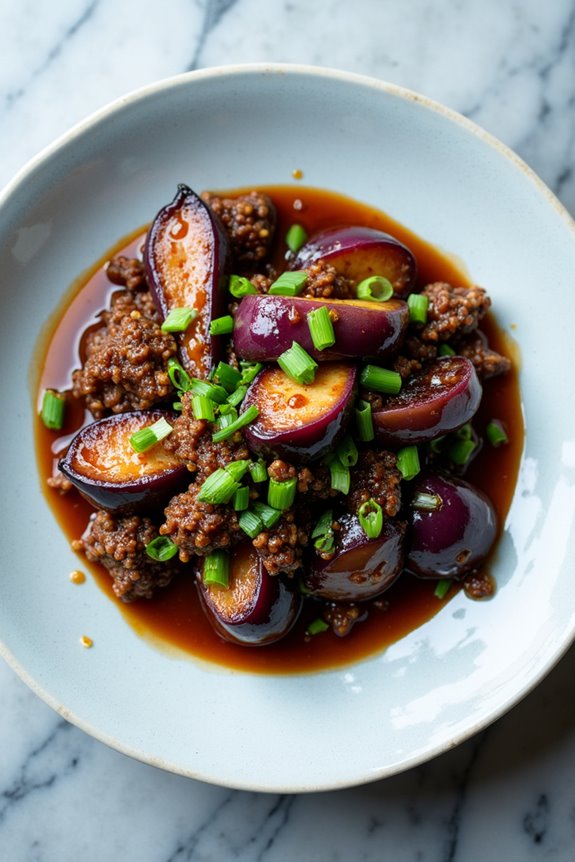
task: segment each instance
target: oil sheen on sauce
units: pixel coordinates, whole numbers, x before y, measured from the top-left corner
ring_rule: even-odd
[[[342,666],[378,652],[435,616],[445,605],[455,588],[442,601],[434,596],[435,583],[405,574],[377,600],[365,604],[369,611],[367,620],[356,625],[350,635],[339,639],[330,632],[307,637],[306,628],[319,614],[312,601],[290,634],[279,643],[260,648],[241,647],[222,641],[214,632],[201,609],[192,575],[179,577],[168,588],[159,591],[153,599],[125,604],[116,599],[111,588],[111,580],[104,568],[81,559],[81,567],[90,572],[96,583],[136,632],[154,644],[235,669],[263,673],[298,673]],[[458,264],[385,214],[343,196],[330,192],[296,186],[275,186],[261,189],[272,196],[278,211],[277,237],[283,237],[292,223],[300,223],[309,235],[327,227],[350,224],[364,225],[389,232],[410,247],[418,262],[418,281],[421,285],[440,280],[467,286],[471,281]],[[84,333],[98,324],[98,315],[118,287],[107,281],[105,263],[115,255],[140,256],[146,230],[141,229],[120,242],[71,288],[38,348],[36,359],[38,405],[45,388],[70,389],[72,370],[80,365]],[[501,419],[509,430],[510,444],[496,449],[484,446],[465,476],[488,494],[496,509],[500,526],[504,522],[515,487],[523,441],[523,426],[517,376],[517,358],[513,342],[497,326],[491,315],[481,324],[493,348],[511,357],[515,366],[509,374],[486,382],[482,404],[473,424],[480,435],[491,418]],[[91,421],[78,401],[67,411],[66,424],[60,433],[46,430],[38,419],[36,437],[38,463],[49,506],[70,542],[81,537],[93,508],[74,491],[62,497],[45,485],[70,440],[83,423]],[[280,264],[286,248],[279,248],[275,263]],[[497,309],[497,296],[491,296]]]

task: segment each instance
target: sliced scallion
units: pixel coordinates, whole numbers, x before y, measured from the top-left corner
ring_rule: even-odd
[[[443,357],[454,356],[456,352],[450,345],[446,343],[442,343],[438,348],[438,356]]]
[[[443,500],[439,495],[421,491],[415,494],[412,500],[412,508],[423,511],[435,511],[441,508]]]
[[[372,365],[366,365],[363,369],[360,375],[360,381],[361,385],[370,390],[392,395],[396,395],[400,392],[402,385],[402,379],[399,373],[391,370]]]
[[[490,445],[497,448],[498,447],[509,443],[509,439],[503,423],[497,419],[493,419],[486,425],[486,435]]]
[[[250,496],[250,489],[246,486],[240,486],[235,492],[233,498],[233,507],[235,511],[244,511],[249,508]]]
[[[217,468],[203,483],[197,497],[198,501],[213,505],[225,504],[229,502],[237,489],[239,484],[229,472],[222,468]]]
[[[229,408],[227,409],[220,409],[220,414],[217,420],[217,426],[219,430],[224,429],[228,427],[236,420],[238,415],[236,409],[231,406],[232,405],[226,404],[228,405],[222,405],[223,408]]]
[[[230,566],[230,558],[227,552],[223,550],[216,550],[204,558],[202,577],[204,585],[216,585],[225,588],[229,588]]]
[[[240,299],[247,295],[259,293],[258,291],[248,278],[236,275],[231,275],[229,281],[229,291],[234,298]]]
[[[252,480],[256,484],[258,484],[266,481],[268,477],[267,470],[265,463],[261,458],[258,461],[250,463],[249,468]]]
[[[434,591],[434,596],[441,600],[447,595],[451,586],[451,579],[442,579],[437,582],[436,587]]]
[[[297,253],[306,242],[308,237],[304,228],[298,224],[291,225],[286,234],[285,239],[286,244],[291,252]]]
[[[247,393],[247,386],[243,385],[239,385],[229,396],[227,400],[227,403],[232,406],[235,407],[239,406]]]
[[[228,393],[224,387],[209,382],[205,380],[193,379],[190,382],[190,389],[194,395],[203,395],[207,397],[211,400],[219,404],[223,404],[228,399]]]
[[[314,346],[319,352],[334,345],[336,341],[333,323],[327,306],[320,306],[308,312],[307,317],[308,325]]]
[[[411,323],[420,324],[425,324],[427,321],[429,302],[427,295],[413,293],[408,296],[407,302],[409,313],[409,319]]]
[[[308,278],[307,273],[302,271],[286,271],[279,276],[272,284],[269,289],[268,293],[272,295],[296,296],[301,293],[307,282]]]
[[[291,347],[278,357],[277,363],[283,371],[292,379],[296,382],[302,384],[310,384],[314,381],[316,371],[318,365],[299,343],[293,341]]]
[[[358,400],[355,410],[355,426],[357,439],[362,442],[368,442],[374,439],[375,435],[373,423],[371,404],[367,401],[363,400]]]
[[[347,434],[342,439],[337,446],[336,449],[337,454],[341,462],[344,466],[351,467],[357,464],[359,455],[357,447],[351,435]]]
[[[197,318],[199,313],[197,309],[193,308],[179,307],[171,310],[161,325],[161,331],[174,333],[181,332],[185,332],[193,320]]]
[[[210,324],[209,333],[214,336],[231,334],[234,327],[234,318],[230,315],[226,315],[221,317],[213,319]]]
[[[146,451],[166,437],[172,432],[173,428],[163,416],[150,426],[140,429],[130,436],[129,441],[135,452],[142,453]]]
[[[452,463],[458,466],[465,466],[470,460],[476,448],[476,442],[472,439],[459,439],[450,445],[447,454]]]
[[[360,506],[358,513],[358,519],[366,535],[370,539],[374,539],[378,538],[383,528],[383,511],[381,506],[375,499],[371,498]]]
[[[242,512],[239,518],[239,526],[250,538],[255,539],[262,531],[263,527],[263,523],[260,517],[254,512],[250,510]]]
[[[46,389],[43,396],[41,411],[40,416],[45,427],[51,430],[61,430],[64,424],[65,408],[66,405],[65,396],[52,389]]]
[[[271,507],[262,502],[257,501],[253,503],[252,509],[260,518],[266,529],[271,529],[278,522],[282,515],[282,511]]]
[[[256,419],[259,414],[259,408],[252,404],[229,425],[213,434],[212,437],[213,442],[217,443],[229,438],[237,431],[249,424]]]
[[[413,445],[402,447],[397,453],[397,460],[396,465],[404,480],[411,481],[420,471],[420,461],[417,446]]]
[[[231,475],[234,480],[238,482],[242,479],[248,470],[250,463],[249,459],[242,459],[228,463],[224,469]]]
[[[158,562],[165,562],[173,558],[178,552],[178,547],[168,536],[158,536],[148,543],[145,549],[148,556],[152,559]]]
[[[202,395],[193,395],[191,401],[192,412],[195,420],[201,420],[214,421],[215,417],[214,410],[214,402],[206,396]]]
[[[329,629],[329,624],[325,622],[322,618],[317,618],[310,623],[307,628],[306,633],[312,636],[325,632]]]
[[[170,358],[167,365],[168,375],[173,386],[180,392],[188,392],[192,387],[192,380],[185,370],[177,360],[173,358]]]
[[[219,362],[215,370],[214,379],[229,392],[232,393],[241,381],[242,376],[240,372],[232,366],[223,362]]]
[[[333,514],[333,510],[330,509],[322,515],[316,524],[312,532],[311,537],[314,541],[314,548],[321,553],[331,553],[334,547]]]
[[[242,374],[241,379],[241,384],[248,385],[252,382],[259,372],[263,367],[262,363],[254,362],[240,361],[240,366]]]
[[[350,468],[341,463],[341,462],[337,456],[330,459],[329,464],[331,483],[331,488],[346,495],[349,493],[351,480]]]
[[[359,282],[356,288],[356,294],[358,299],[376,301],[381,302],[389,300],[393,295],[394,291],[393,286],[387,278],[378,275],[374,275]]]
[[[297,478],[294,478],[281,482],[270,478],[268,489],[268,495],[267,500],[270,507],[278,510],[283,511],[291,507],[295,499],[297,484]]]

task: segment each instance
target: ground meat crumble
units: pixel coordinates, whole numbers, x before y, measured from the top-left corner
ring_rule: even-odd
[[[231,547],[239,542],[245,535],[239,526],[238,517],[232,506],[226,505],[214,505],[201,502],[197,499],[201,485],[192,483],[186,491],[172,498],[165,510],[165,522],[160,528],[160,534],[169,537],[178,547],[180,560],[186,564],[195,556],[206,556],[219,549]]]
[[[385,515],[391,518],[396,516],[401,506],[401,475],[396,466],[397,459],[395,454],[384,450],[380,451],[369,449],[361,451],[357,466],[352,472],[350,491],[346,499],[346,507],[350,513],[356,514],[362,504],[372,498],[381,506]]]
[[[253,191],[248,194],[230,198],[224,197],[208,192],[202,193],[201,197],[210,208],[220,219],[230,239],[234,260],[237,264],[252,265],[262,262],[267,258],[274,237],[276,222],[276,209],[270,197],[262,193]]]

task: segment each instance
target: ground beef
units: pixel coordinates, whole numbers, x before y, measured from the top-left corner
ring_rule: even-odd
[[[463,582],[463,586],[465,593],[468,598],[477,600],[490,598],[494,595],[496,588],[493,578],[487,573],[471,573],[464,578]]]
[[[401,493],[400,489],[401,475],[396,466],[396,456],[393,452],[368,449],[361,452],[359,458],[357,466],[351,471],[351,484],[350,491],[346,498],[346,507],[349,512],[356,514],[361,505],[371,498],[381,505],[385,515],[392,518],[398,513],[401,503]]]
[[[329,499],[339,493],[331,487],[331,475],[328,467],[314,464],[313,466],[306,466],[300,469],[297,474],[298,481],[297,486],[298,493],[308,495],[319,500]]]
[[[322,617],[326,623],[330,626],[334,634],[339,637],[343,637],[350,634],[354,625],[367,619],[368,613],[367,608],[361,608],[354,604],[349,604],[330,602],[323,611]]]
[[[458,340],[455,348],[459,354],[468,358],[474,366],[481,380],[507,373],[511,367],[511,362],[507,357],[503,356],[490,348],[484,333],[478,331]]]
[[[437,347],[434,343],[424,342],[417,334],[413,333],[407,336],[401,349],[401,354],[394,359],[392,368],[401,375],[402,379],[406,379],[422,368],[425,363],[434,360],[437,356]]]
[[[218,549],[231,547],[246,536],[239,526],[237,514],[231,505],[215,505],[199,502],[197,498],[201,484],[192,484],[187,491],[172,498],[165,510],[165,522],[160,528],[160,533],[171,538],[178,545],[180,561],[187,562],[194,556],[206,556]]]
[[[175,454],[192,472],[196,473],[197,481],[201,482],[217,469],[225,466],[232,461],[251,458],[240,430],[231,437],[217,444],[212,443],[212,435],[215,429],[215,425],[204,420],[196,420],[193,415],[191,404],[192,396],[189,392],[182,395],[182,412],[173,424],[173,431],[163,442],[164,447]]]
[[[103,323],[107,326],[117,325],[123,317],[130,316],[133,320],[142,317],[161,324],[163,318],[159,313],[156,305],[150,292],[146,290],[132,292],[125,290],[115,292],[112,298],[110,308],[103,313],[102,318]]]
[[[139,598],[151,598],[156,590],[167,585],[179,569],[178,563],[173,561],[155,562],[145,552],[146,545],[158,536],[158,529],[149,518],[135,515],[119,517],[104,511],[100,511],[92,517],[87,530],[81,540],[81,547],[84,551],[88,560],[100,563],[107,568],[114,582],[113,587],[114,593],[126,603]]]
[[[268,255],[274,235],[277,217],[274,204],[269,196],[259,192],[253,191],[248,194],[232,198],[226,198],[207,192],[202,193],[202,198],[210,208],[220,219],[230,239],[235,265],[252,265],[263,261]]]
[[[328,299],[351,299],[355,297],[355,282],[343,275],[339,274],[332,265],[322,260],[309,265],[306,269],[308,280],[302,291],[301,296]]]
[[[300,568],[303,548],[307,546],[309,533],[309,525],[301,510],[297,514],[301,523],[297,523],[293,510],[287,510],[273,528],[261,532],[253,541],[253,545],[258,552],[266,569],[270,575],[276,575],[282,572],[290,574]]]
[[[257,273],[249,277],[251,282],[260,294],[267,294],[276,277],[276,275],[271,276],[261,273]]]
[[[74,487],[72,482],[62,473],[59,471],[47,479],[48,486],[62,495],[67,493]]]
[[[479,322],[486,314],[491,304],[491,300],[484,289],[478,286],[467,287],[455,287],[445,282],[436,282],[425,287],[423,293],[429,300],[427,323],[419,330],[419,337],[422,341],[434,343],[444,342],[468,333],[476,329]]]
[[[280,459],[274,459],[268,467],[268,474],[269,478],[277,482],[285,482],[297,477],[297,469],[292,465]]]
[[[111,310],[104,315],[104,325],[89,332],[83,345],[86,358],[83,367],[73,373],[73,392],[76,397],[84,397],[88,408],[94,417],[98,419],[110,413],[118,413],[134,410],[148,409],[172,395],[174,391],[167,372],[167,361],[177,353],[176,343],[172,334],[162,332],[159,323],[143,314],[142,309],[147,309],[150,301],[148,292],[131,295],[123,292],[114,298]]]
[[[145,270],[143,262],[135,258],[130,258],[120,255],[111,260],[107,266],[106,273],[109,280],[115,284],[124,286],[130,290],[136,290],[146,285]]]

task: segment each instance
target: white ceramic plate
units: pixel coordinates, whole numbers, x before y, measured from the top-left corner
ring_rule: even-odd
[[[567,214],[524,164],[492,138],[457,115],[417,95],[377,81],[315,68],[258,66],[203,71],[158,84],[118,102],[77,127],[30,164],[5,191],[0,201],[0,268],[2,288],[0,338],[3,444],[1,519],[3,529],[0,622],[1,653],[42,698],[72,722],[121,751],[164,768],[223,785],[270,791],[303,791],[352,785],[393,774],[455,745],[503,713],[542,678],[571,643],[575,630],[574,530],[575,492],[575,432],[570,416],[575,398],[571,365],[572,321],[569,309],[575,283],[575,229]],[[474,279],[490,289],[503,327],[513,329],[523,356],[521,383],[528,435],[520,479],[497,558],[498,597],[485,605],[457,597],[442,613],[379,656],[342,670],[290,677],[253,675],[202,665],[191,659],[169,657],[137,637],[108,599],[92,584],[71,589],[66,575],[78,564],[40,492],[33,449],[30,365],[40,328],[72,281],[117,240],[148,219],[171,197],[178,181],[200,188],[290,182],[295,167],[304,170],[306,184],[337,190],[382,208],[428,240],[462,257]],[[77,638],[86,631],[95,639],[93,650],[80,649]]]

